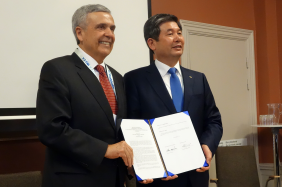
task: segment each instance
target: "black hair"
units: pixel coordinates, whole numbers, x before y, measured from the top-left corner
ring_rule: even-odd
[[[147,20],[144,26],[144,36],[146,43],[149,38],[151,38],[157,41],[159,40],[160,30],[160,25],[167,22],[176,22],[181,31],[182,31],[182,27],[178,19],[175,15],[167,14],[156,14]],[[150,50],[152,51],[151,48]]]

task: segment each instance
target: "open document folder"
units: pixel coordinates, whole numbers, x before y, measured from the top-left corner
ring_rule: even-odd
[[[134,163],[133,165],[137,180],[142,180],[154,178],[161,178],[181,173],[199,168],[203,166],[207,166],[203,152],[195,131],[188,112],[183,112],[166,116],[148,120],[122,119],[121,128],[126,142],[132,147],[134,156]]]

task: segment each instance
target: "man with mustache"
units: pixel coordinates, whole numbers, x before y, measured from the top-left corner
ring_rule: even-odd
[[[38,132],[41,142],[47,146],[46,153],[46,159],[43,174],[42,187],[76,187],[80,186],[87,187],[122,187],[124,183],[124,178],[126,170],[125,166],[132,166],[133,160],[133,151],[122,139],[120,128],[121,119],[126,117],[126,100],[125,96],[122,76],[112,68],[104,63],[104,59],[109,55],[112,50],[115,39],[114,31],[116,27],[112,16],[110,10],[101,5],[87,5],[77,9],[72,18],[72,27],[78,46],[72,55],[56,58],[49,61],[44,64],[41,71],[37,100],[37,120]]]
[[[149,66],[134,70],[125,75],[125,83],[128,107],[128,117],[134,119],[150,119],[185,111],[189,112],[191,119],[208,164],[210,165],[212,157],[216,150],[222,136],[222,129],[221,116],[218,109],[206,78],[204,74],[181,67],[179,63],[179,59],[183,53],[184,43],[184,39],[182,35],[182,28],[176,16],[168,14],[158,14],[153,16],[145,23],[144,30],[144,35],[148,46],[155,56],[155,62]],[[179,174],[178,177],[174,176],[162,180],[157,179],[146,186],[150,187],[208,187],[208,181],[209,177],[208,170],[210,166],[198,168],[199,169]],[[143,184],[137,182],[137,186],[143,186]]]

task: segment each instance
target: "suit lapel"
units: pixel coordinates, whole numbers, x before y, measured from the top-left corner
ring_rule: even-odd
[[[156,64],[153,64],[149,66],[147,70],[147,78],[149,85],[150,83],[152,87],[157,94],[166,106],[171,113],[175,113],[177,112],[174,105],[172,100],[169,94],[162,78],[158,70],[155,65]]]
[[[188,107],[191,100],[191,96],[193,95],[193,87],[194,81],[192,76],[189,70],[184,68],[180,66],[181,67],[182,77],[183,75],[184,92],[184,100],[183,109],[184,111],[188,110]]]
[[[75,66],[77,67],[77,71],[79,75],[85,84],[96,100],[99,104],[102,109],[105,113],[109,121],[113,128],[115,128],[115,126],[113,118],[113,114],[108,101],[106,97],[103,89],[100,83],[96,77],[95,76],[81,60],[74,52],[72,55],[73,60],[74,58]]]

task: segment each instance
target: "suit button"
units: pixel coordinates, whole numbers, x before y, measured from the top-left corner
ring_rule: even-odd
[[[87,167],[88,167],[88,164],[81,162],[81,164],[82,164]]]

